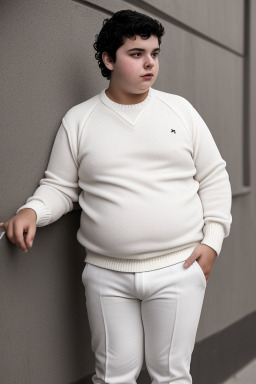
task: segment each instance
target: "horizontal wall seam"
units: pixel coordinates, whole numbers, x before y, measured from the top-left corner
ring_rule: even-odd
[[[221,48],[239,57],[244,57],[244,54],[241,53],[218,41],[191,27],[169,15],[155,7],[146,3],[142,0],[139,1],[135,0],[124,0],[123,2],[129,3],[131,5],[136,8],[140,8],[147,12],[152,13],[156,17],[162,18],[162,19],[170,24],[172,24],[181,29],[201,39]],[[105,7],[100,6],[89,0],[72,0],[72,1],[112,16],[115,12],[112,11]]]
[[[195,36],[212,44],[232,53],[237,56],[242,57],[245,55],[241,53],[218,41],[191,27],[169,15],[155,7],[147,3],[143,0],[138,1],[136,0],[125,0],[125,2],[137,7],[139,7],[145,11],[153,14],[157,17],[161,18],[167,22],[176,26],[181,29],[182,29]]]
[[[96,10],[107,14],[111,16],[115,13],[111,11],[106,8],[105,8],[93,3],[94,2],[83,0],[71,0],[75,3],[78,3],[84,6],[86,6]]]

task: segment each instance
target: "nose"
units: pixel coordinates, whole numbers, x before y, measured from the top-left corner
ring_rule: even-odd
[[[145,61],[145,67],[149,68],[147,67],[153,67],[154,65],[154,60],[150,55]]]

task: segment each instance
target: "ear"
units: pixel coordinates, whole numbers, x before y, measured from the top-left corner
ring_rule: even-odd
[[[102,54],[102,59],[105,65],[109,70],[113,70],[113,61],[110,55],[105,51]]]

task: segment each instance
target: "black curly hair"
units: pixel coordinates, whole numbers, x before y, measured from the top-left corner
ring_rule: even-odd
[[[158,20],[154,19],[147,15],[128,9],[126,10],[121,10],[115,13],[111,18],[107,18],[103,20],[103,25],[100,33],[95,36],[96,40],[93,46],[96,51],[95,57],[101,70],[102,76],[110,80],[111,72],[105,65],[102,59],[102,54],[105,50],[110,55],[114,62],[116,61],[116,50],[125,43],[125,37],[131,38],[136,35],[139,35],[143,38],[148,38],[152,35],[158,37],[159,47],[161,43],[161,38],[165,33],[164,27],[162,25]]]

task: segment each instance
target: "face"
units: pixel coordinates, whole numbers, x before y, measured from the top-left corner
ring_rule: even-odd
[[[112,87],[117,87],[122,89],[123,91],[135,94],[139,94],[147,91],[153,84],[156,80],[159,70],[159,63],[158,58],[160,50],[158,39],[156,36],[152,35],[147,39],[142,39],[140,35],[136,35],[136,40],[133,36],[133,39],[125,38],[125,42],[116,52],[116,63],[113,62],[106,52],[103,53],[102,57],[105,64],[111,71],[111,78],[110,82]],[[142,77],[148,73],[152,73],[154,77],[150,78]]]

